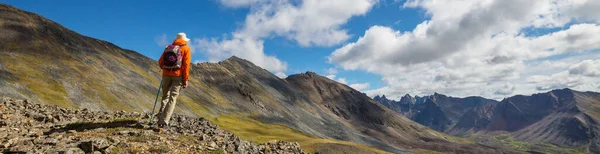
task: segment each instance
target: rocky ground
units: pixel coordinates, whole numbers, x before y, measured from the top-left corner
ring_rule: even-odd
[[[306,153],[300,149],[299,144],[282,141],[272,141],[267,143],[257,144],[241,140],[232,133],[220,129],[203,118],[194,118],[177,115],[173,117],[171,130],[155,129],[148,125],[148,115],[134,112],[103,112],[86,110],[66,109],[55,106],[33,103],[26,100],[14,100],[10,98],[0,98],[0,153],[129,153],[238,153],[242,154],[251,153]]]

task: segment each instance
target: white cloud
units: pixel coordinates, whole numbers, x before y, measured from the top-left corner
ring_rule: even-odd
[[[569,74],[574,75],[582,75],[592,77],[599,77],[600,75],[600,60],[585,60],[581,62],[570,67],[569,70]]]
[[[162,34],[162,35],[155,37],[155,43],[159,46],[163,47],[166,46],[170,44],[167,39],[167,35],[166,34]]]
[[[207,56],[209,61],[214,62],[222,60],[228,58],[233,55],[246,59],[252,62],[256,65],[266,69],[273,72],[284,72],[287,68],[287,63],[281,61],[273,56],[266,55],[263,50],[264,48],[262,40],[258,40],[247,38],[232,38],[234,39],[222,40],[218,40],[214,39],[210,40],[204,39],[199,40],[195,40],[195,43],[198,44],[200,50]]]
[[[326,73],[330,75],[334,75],[338,73],[338,70],[334,68],[328,68],[326,71]]]
[[[338,73],[338,70],[334,68],[328,68],[330,69],[326,69],[326,73],[330,75],[328,75],[324,76],[330,79],[346,85],[350,84],[349,85],[349,86],[358,91],[360,91],[368,89],[370,86],[370,84],[368,83],[357,83],[349,84],[349,83],[346,78],[340,77],[341,78],[336,78],[336,74]]]
[[[254,1],[250,4],[252,12],[246,18],[244,28],[233,35],[238,36],[256,38],[265,38],[273,35],[280,36],[296,41],[299,45],[306,46],[330,46],[339,44],[346,40],[351,36],[343,29],[340,26],[346,23],[351,17],[366,14],[378,0],[304,0],[297,4],[284,0],[273,0],[271,1]]]
[[[338,78],[336,81],[343,84],[348,84],[347,80],[345,79],[347,78]]]
[[[234,55],[244,58],[272,72],[282,72],[287,70],[287,64],[274,56],[264,54],[264,39],[275,37],[280,37],[295,41],[302,46],[330,46],[342,43],[350,37],[346,30],[341,28],[351,17],[366,14],[378,0],[347,0],[343,1],[335,0],[303,0],[302,2],[283,0],[242,0],[238,1],[228,0],[220,0],[222,5],[233,8],[249,7],[250,11],[246,18],[243,26],[231,34],[232,38],[212,39],[205,39],[197,40],[196,44],[200,45],[199,49],[208,57],[209,61],[218,61]]]
[[[534,65],[530,63],[549,57],[571,53],[593,53],[589,50],[600,49],[600,28],[598,14],[588,15],[581,12],[590,6],[598,6],[598,1],[574,0],[564,0],[556,1],[546,0],[532,1],[510,0],[460,1],[410,0],[403,4],[405,8],[423,9],[432,18],[418,25],[411,31],[399,31],[383,26],[372,26],[355,42],[349,43],[335,50],[329,57],[329,61],[346,70],[362,70],[381,75],[387,86],[377,89],[367,91],[369,95],[384,94],[388,96],[401,96],[407,93],[419,95],[427,95],[437,92],[458,96],[481,95],[492,98],[499,98],[516,93],[532,93],[545,88],[540,86],[551,81],[539,79],[539,82],[526,82],[527,78],[538,75],[554,79],[565,77],[564,82],[549,85],[545,87],[574,87],[584,89],[581,83],[597,82],[581,76],[594,76],[598,74],[596,69],[597,62],[593,61],[575,66],[576,61],[550,59]],[[563,29],[543,36],[528,36],[526,29],[547,28],[556,28],[557,26]],[[552,65],[563,70],[550,70],[541,65]],[[587,22],[565,27],[573,20]],[[598,86],[590,86],[596,90]],[[572,70],[570,76],[568,70]]]
[[[287,76],[285,73],[281,72],[277,72],[274,74],[280,78],[286,78]]]
[[[353,84],[349,85],[349,86],[358,91],[361,91],[369,88],[370,84],[369,86],[369,83],[357,83]]]
[[[327,75],[324,77],[326,77],[332,80],[335,80],[336,75]]]

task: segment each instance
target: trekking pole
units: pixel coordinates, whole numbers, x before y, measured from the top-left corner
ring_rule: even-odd
[[[154,113],[155,109],[159,94],[160,94],[160,91],[162,87],[162,83],[163,81],[162,78],[157,92],[157,93],[154,105],[152,112],[151,116],[150,114],[150,119],[149,123],[151,124],[153,123]]]

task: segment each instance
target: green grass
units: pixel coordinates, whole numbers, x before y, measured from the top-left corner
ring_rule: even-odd
[[[248,117],[239,115],[224,115],[217,117],[212,117],[206,118],[226,130],[231,131],[242,139],[245,140],[258,143],[264,143],[273,140],[281,140],[293,142],[298,142],[301,146],[302,149],[308,152],[314,153],[316,149],[315,149],[319,144],[332,143],[352,146],[376,153],[390,153],[381,150],[357,143],[342,141],[327,139],[315,138],[283,125],[275,124],[266,124]]]
[[[164,145],[159,145],[161,146],[154,146],[149,149],[148,152],[153,153],[169,153],[170,149],[170,148]]]
[[[213,151],[209,151],[208,154],[226,154],[222,148],[219,148]]]
[[[521,141],[515,139],[509,134],[500,134],[502,135],[491,136],[487,136],[469,135],[465,137],[476,140],[483,138],[487,139],[486,145],[505,148],[520,151],[533,151],[547,153],[562,153],[566,154],[577,153],[585,153],[585,148],[574,148],[557,146],[552,144],[546,143],[533,143]]]
[[[55,80],[51,78],[49,74],[46,74],[42,71],[38,70],[45,65],[39,64],[39,61],[47,61],[43,58],[31,57],[25,57],[19,54],[15,54],[17,55],[2,58],[1,61],[23,61],[20,62],[28,65],[21,65],[17,64],[9,65],[4,65],[5,69],[10,72],[16,74],[20,74],[16,82],[20,85],[25,86],[29,91],[42,100],[52,104],[58,105],[62,107],[66,107],[75,108],[75,106],[69,101],[71,100],[66,99],[67,93],[63,86]],[[28,91],[20,89],[20,93],[30,96],[32,95]]]
[[[145,135],[140,135],[138,136],[130,136],[127,140],[131,142],[135,142],[144,143],[151,140],[158,140],[159,138],[155,136]]]
[[[508,134],[502,134],[504,135],[499,135],[492,137],[495,139],[499,141],[500,143],[501,144],[508,148],[517,150],[522,151],[526,151],[531,148],[532,144],[532,143],[525,142],[521,141],[518,141],[513,138]]]

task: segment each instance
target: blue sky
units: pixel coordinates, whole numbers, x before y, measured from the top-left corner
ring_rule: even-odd
[[[64,0],[60,1],[0,0],[4,3],[39,14],[81,34],[111,42],[121,47],[137,51],[153,59],[158,59],[162,50],[161,39],[172,40],[176,33],[185,31],[192,40],[193,50],[193,61],[218,61],[234,55],[247,59],[281,76],[312,71],[347,84],[372,96],[384,94],[396,99],[407,93],[414,95],[428,95],[437,92],[460,97],[478,95],[498,99],[517,94],[529,94],[552,88],[567,88],[596,91],[600,90],[600,64],[598,49],[600,44],[599,15],[593,11],[600,6],[600,2],[594,1],[555,3],[550,0],[527,2],[515,0],[465,1],[401,0],[292,0],[220,0],[180,1],[173,5],[162,1],[142,1],[126,0],[84,1]]]
[[[65,0],[59,1],[9,0],[0,1],[24,10],[39,14],[81,34],[111,42],[123,48],[134,50],[156,60],[163,49],[155,43],[157,38],[164,34],[172,38],[177,32],[185,32],[191,38],[205,38],[218,37],[228,33],[240,27],[250,9],[238,9],[228,8],[213,0],[189,1],[179,1],[178,5],[167,4],[163,1],[124,1],[118,0],[96,1]],[[328,47],[313,47],[309,48],[299,47],[292,41],[275,37],[265,41],[265,52],[270,55],[274,55],[288,63],[289,68],[285,73],[289,75],[311,71],[326,75],[326,70],[334,66],[328,63],[326,57],[338,46]],[[423,16],[414,11],[407,11],[398,8],[401,3],[389,3],[391,4],[379,5],[369,13],[373,16],[389,16],[385,18],[374,19],[363,16],[354,18],[344,25],[350,32],[356,38],[363,34],[365,29],[376,24],[388,25],[398,27],[411,28],[394,22],[404,18],[401,22],[408,22],[419,23]],[[339,76],[344,76],[350,82],[369,82],[373,88],[381,85],[380,76],[362,71],[341,71]],[[196,51],[192,60],[207,61],[206,56]],[[389,14],[397,14],[394,18]],[[400,15],[405,12],[409,12],[405,15]]]

